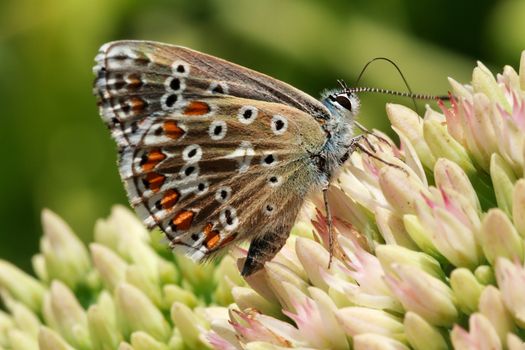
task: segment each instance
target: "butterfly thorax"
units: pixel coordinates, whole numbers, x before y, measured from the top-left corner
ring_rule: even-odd
[[[324,93],[321,102],[326,106],[330,113],[327,119],[322,126],[327,135],[327,139],[319,156],[322,160],[320,170],[327,176],[326,180],[329,181],[334,175],[343,163],[347,160],[353,136],[353,129],[354,119],[359,109],[359,100],[356,95],[352,93],[328,91]]]

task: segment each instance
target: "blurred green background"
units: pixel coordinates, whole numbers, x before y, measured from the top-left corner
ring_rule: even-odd
[[[96,218],[108,215],[111,204],[127,202],[117,173],[115,146],[99,117],[91,91],[93,59],[99,46],[105,42],[118,39],[147,39],[179,44],[212,54],[260,71],[285,81],[317,97],[322,89],[336,87],[336,79],[343,78],[351,85],[366,62],[375,56],[386,56],[397,62],[415,91],[442,94],[448,92],[447,75],[466,83],[476,60],[481,60],[497,73],[504,64],[518,65],[521,50],[525,49],[525,1],[387,0],[383,1],[349,0],[218,0],[212,1],[174,0],[127,1],[123,0],[2,0],[0,4],[0,206],[0,257],[10,260],[26,269],[30,268],[30,256],[36,252],[41,231],[40,214],[43,207],[48,207],[66,219],[84,240],[90,239]],[[411,105],[411,100],[396,100],[389,96],[362,96],[363,109],[359,120],[366,125],[387,130],[384,104],[392,100]],[[381,61],[368,70],[361,84],[403,90],[402,80],[391,66]]]

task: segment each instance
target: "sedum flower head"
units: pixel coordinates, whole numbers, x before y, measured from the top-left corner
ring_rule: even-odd
[[[154,349],[353,349],[525,349],[525,51],[518,72],[509,66],[495,77],[481,62],[474,70],[471,84],[463,85],[451,79],[451,103],[439,103],[439,112],[428,107],[423,117],[403,105],[387,105],[387,114],[400,141],[399,148],[383,134],[368,137],[378,157],[394,166],[355,152],[329,193],[340,250],[329,269],[328,228],[320,198],[312,198],[282,251],[260,271],[244,280],[237,267],[247,251],[237,248],[219,262],[201,265],[171,253],[156,230],[150,235],[130,211],[117,205],[109,217],[95,223],[94,241],[85,246],[57,215],[45,209],[42,218],[44,230],[39,252],[32,260],[36,278],[0,259],[0,294],[5,308],[0,309],[0,349],[110,349],[131,350]]]

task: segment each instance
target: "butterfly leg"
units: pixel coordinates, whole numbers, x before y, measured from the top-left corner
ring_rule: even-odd
[[[348,153],[351,154],[356,150],[360,150],[362,152],[366,154],[370,157],[375,159],[385,164],[386,165],[399,169],[406,173],[406,170],[398,165],[389,162],[379,157],[372,152],[367,149],[363,145],[359,143],[361,140],[365,140],[365,142],[369,142],[366,137],[365,135],[359,135],[351,140],[351,142]]]
[[[334,254],[335,248],[334,244],[335,240],[336,240],[335,235],[333,228],[333,220],[328,200],[328,190],[329,186],[326,186],[323,190],[323,197],[326,215],[328,226],[329,251],[330,254],[328,268],[330,268]]]
[[[248,254],[241,273],[244,278],[263,268],[265,262],[269,261],[279,252],[286,242],[289,235],[289,227],[284,227],[276,231],[267,233],[259,237],[252,240],[249,247]]]
[[[350,262],[349,258],[339,244],[339,242],[337,239],[333,223],[333,218],[328,200],[328,185],[323,191],[323,196],[326,215],[328,225],[328,229],[329,249],[329,255],[330,253],[328,268],[330,268],[334,256],[343,262],[349,264]]]

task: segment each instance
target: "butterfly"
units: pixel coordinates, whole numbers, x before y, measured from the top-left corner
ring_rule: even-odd
[[[172,247],[182,251],[196,261],[210,259],[234,244],[249,240],[250,244],[241,274],[248,276],[259,270],[283,247],[306,196],[313,191],[323,190],[331,232],[331,216],[326,194],[330,183],[349,156],[359,145],[360,136],[354,137],[352,127],[359,108],[359,98],[344,85],[340,89],[324,92],[319,100],[279,80],[215,57],[183,47],[148,41],[117,41],[103,45],[96,57],[94,90],[102,118],[118,146],[118,161],[119,171],[131,204],[148,228],[158,227],[165,233]],[[330,251],[333,246],[333,234],[330,234]]]

